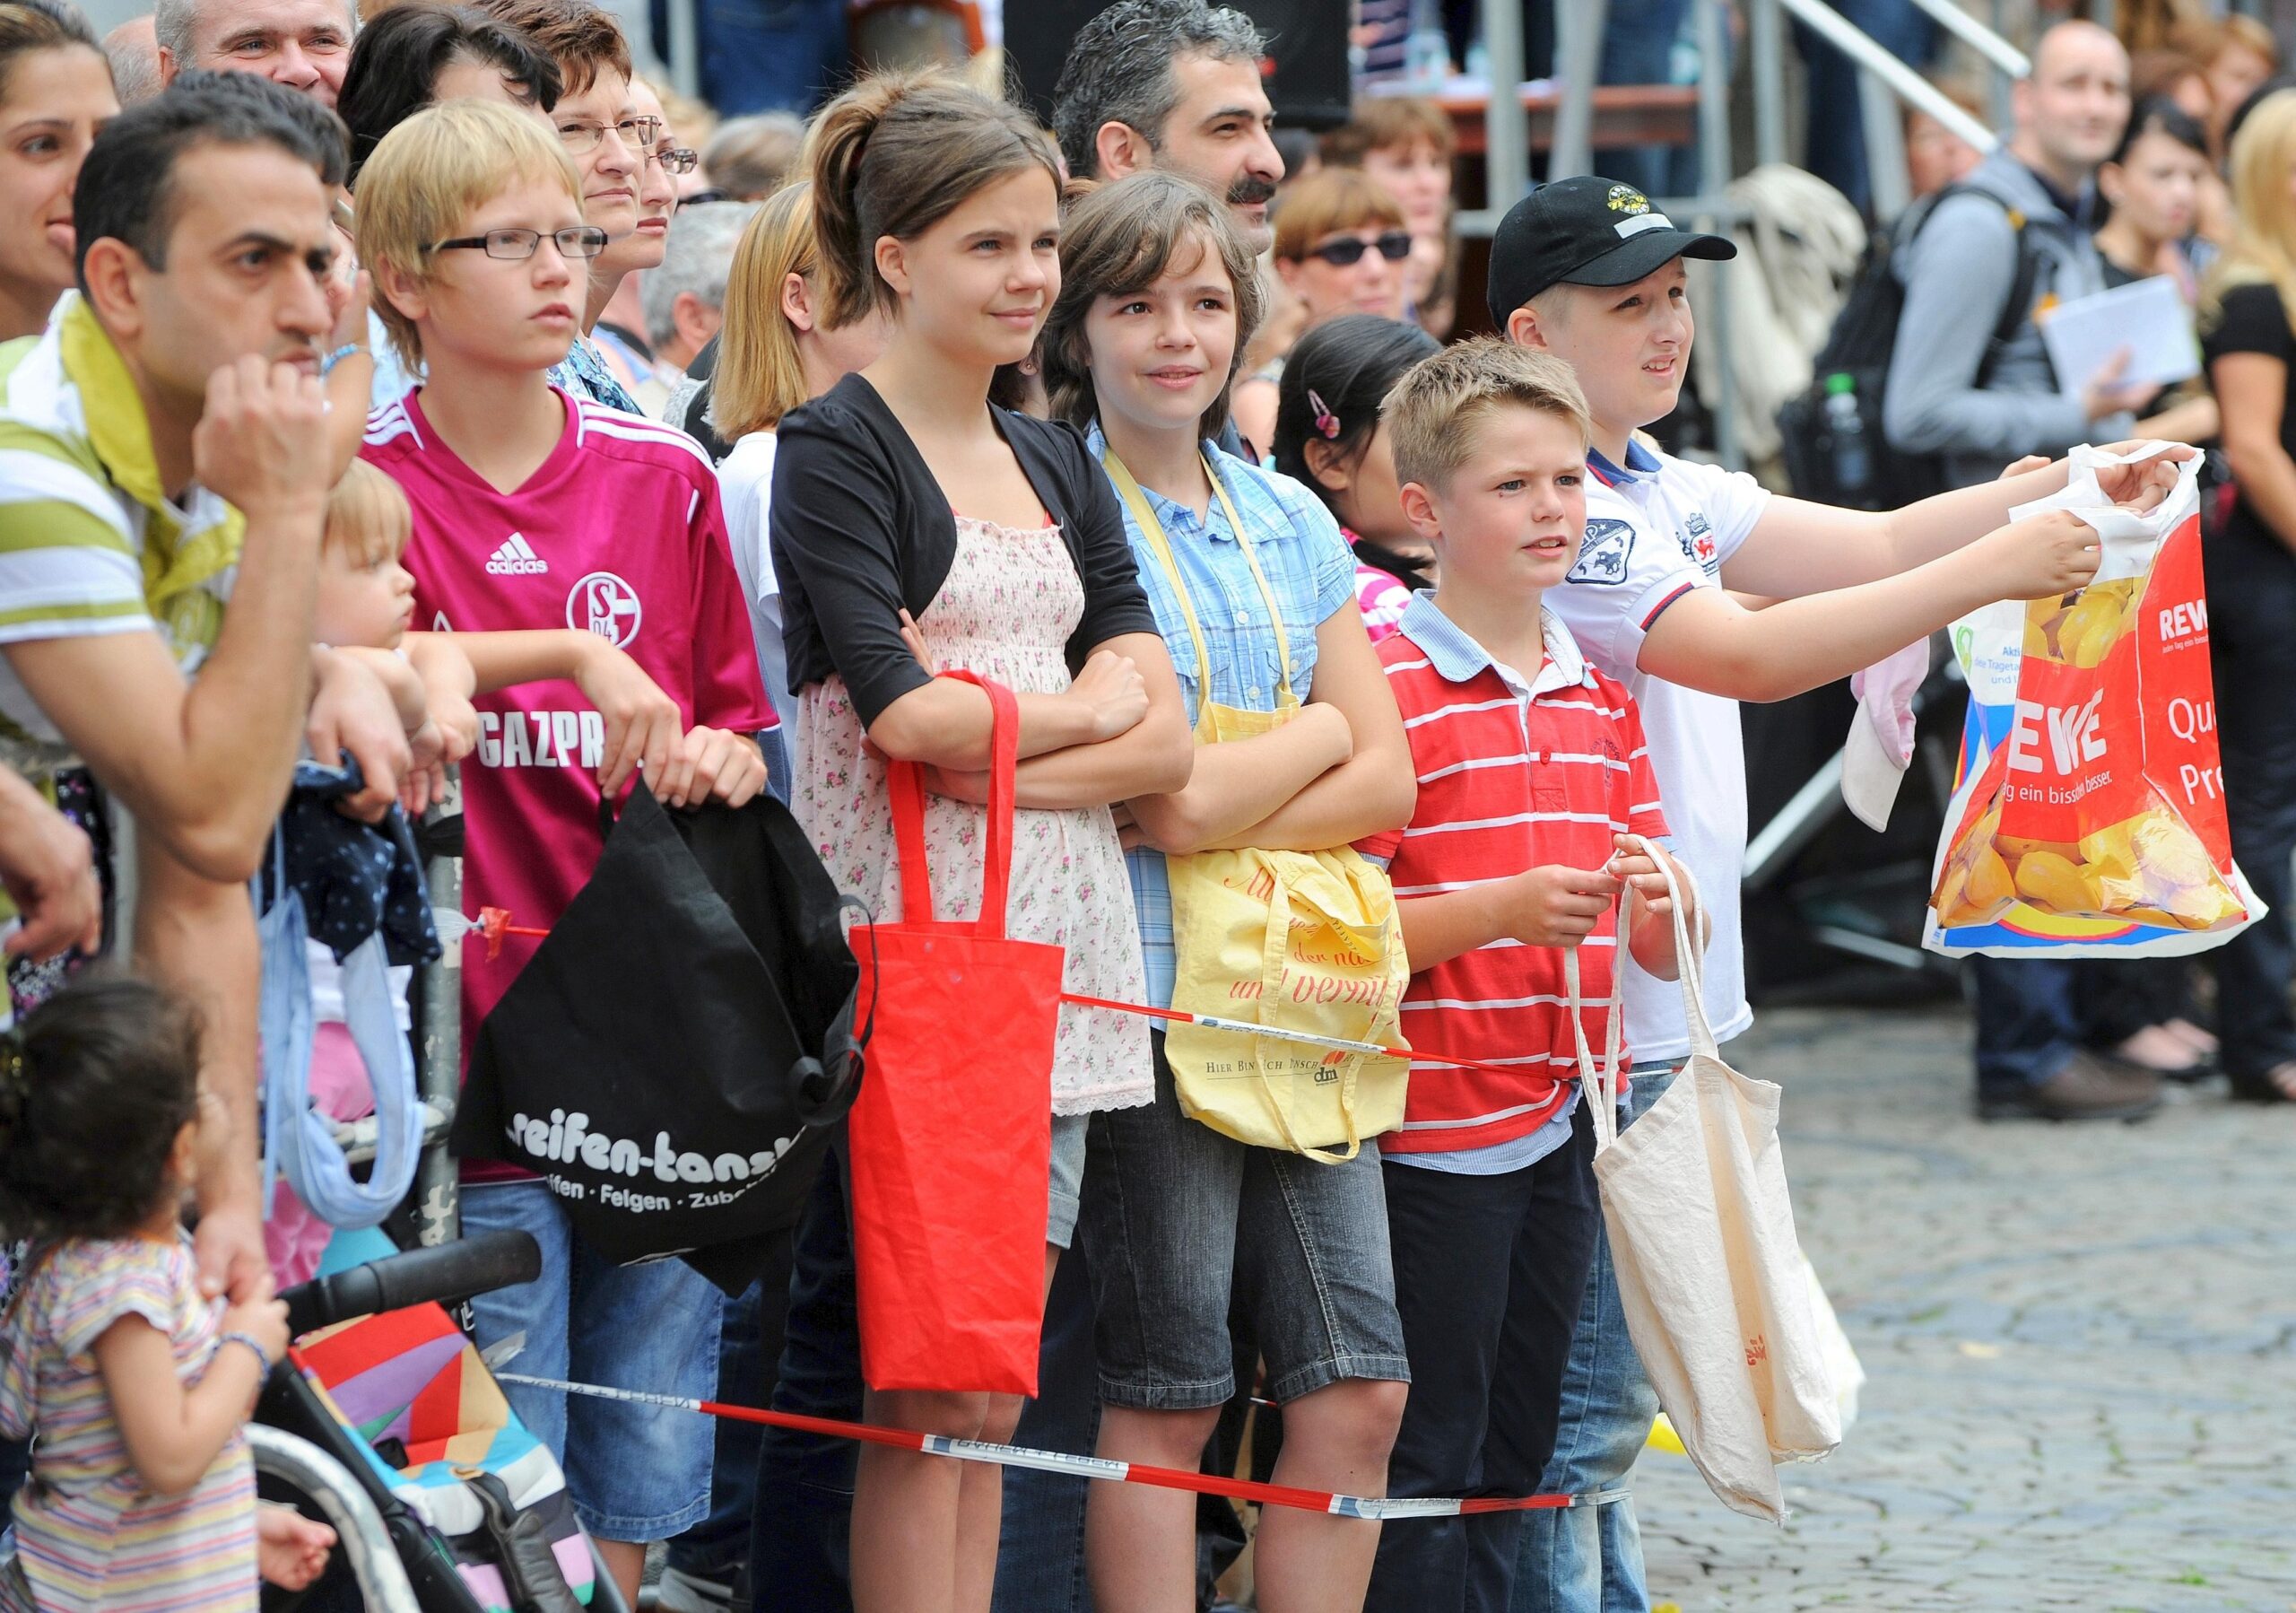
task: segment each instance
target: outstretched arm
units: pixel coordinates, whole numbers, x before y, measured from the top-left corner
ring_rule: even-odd
[[[1744,701],[1773,702],[1852,674],[1979,607],[2001,598],[2038,598],[2081,586],[2094,573],[2100,553],[2094,530],[2066,511],[2052,510],[1997,530],[1978,545],[1898,576],[1826,593],[1784,599],[1751,613],[1722,589],[1693,589],[1665,608],[1645,634],[1637,660],[1639,670],[1684,686]]]
[[[1892,578],[1952,554],[2007,523],[2009,510],[2063,491],[2069,476],[2069,460],[2059,458],[1999,479],[1947,492],[1890,512],[1855,511],[1786,497],[1771,498],[1748,537],[1724,565],[1724,579],[1731,589],[1777,597],[1796,597]],[[2198,450],[2180,446],[2134,465],[2110,468],[2100,475],[2100,487],[2112,501],[2148,508],[2175,485],[2178,462],[2195,457]]]

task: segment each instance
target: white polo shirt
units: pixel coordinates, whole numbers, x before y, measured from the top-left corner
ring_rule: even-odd
[[[1714,928],[1706,972],[1705,1005],[1718,1041],[1747,1030],[1753,1017],[1744,998],[1740,897],[1747,830],[1744,752],[1737,702],[1650,677],[1637,667],[1644,636],[1662,614],[1696,588],[1719,589],[1721,567],[1751,533],[1771,496],[1749,475],[1659,454],[1631,443],[1623,468],[1590,450],[1586,534],[1565,586],[1549,590],[1544,603],[1561,616],[1594,665],[1626,685],[1639,708],[1674,849],[1695,878]],[[1629,956],[1623,963],[1627,1041],[1637,1063],[1679,1059],[1690,1051],[1680,985],[1648,976]]]

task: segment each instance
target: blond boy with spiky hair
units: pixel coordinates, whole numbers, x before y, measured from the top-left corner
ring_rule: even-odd
[[[527,113],[466,100],[422,110],[387,135],[361,171],[358,240],[393,344],[427,381],[371,418],[362,456],[399,482],[413,510],[404,563],[414,579],[417,624],[452,636],[471,662],[478,743],[464,771],[466,900],[507,908],[546,929],[587,880],[601,849],[599,806],[637,770],[664,803],[747,802],[767,781],[757,735],[777,722],[762,691],[709,464],[683,434],[566,394],[547,379],[578,330],[588,263],[604,245],[604,231],[585,221],[579,179],[559,142]],[[716,1382],[718,1304],[715,1288],[680,1261],[620,1267],[587,1247],[540,1179],[509,1165],[465,1165],[465,1226],[531,1232],[545,1251],[542,1279],[473,1302],[481,1344],[524,1332],[529,1373],[708,1396]],[[562,1458],[574,1505],[633,1607],[646,1542],[678,1535],[707,1514],[712,1443],[707,1426],[656,1410],[512,1389],[519,1415]],[[471,953],[462,972],[465,1042],[534,951],[514,943],[496,960]]]
[[[1389,1466],[1390,1495],[1532,1494],[1552,1447],[1565,1365],[1596,1237],[1592,1130],[1572,1083],[1578,1036],[1604,1047],[1612,978],[1622,951],[1657,975],[1675,972],[1672,914],[1659,853],[1628,839],[1666,834],[1638,712],[1622,686],[1594,668],[1543,598],[1570,571],[1585,532],[1587,407],[1568,364],[1487,338],[1450,347],[1405,373],[1382,406],[1407,519],[1437,554],[1440,587],[1415,596],[1379,653],[1407,728],[1419,788],[1411,824],[1360,848],[1387,859],[1411,969],[1403,1023],[1414,1046],[1442,1051],[1414,1060],[1404,1127],[1380,1139],[1395,1281],[1413,1382]],[[1383,1531],[1367,1609],[1418,1612],[1508,1606],[1522,1513],[1414,1521]],[[1564,963],[1575,948],[1588,1004],[1573,1018]]]

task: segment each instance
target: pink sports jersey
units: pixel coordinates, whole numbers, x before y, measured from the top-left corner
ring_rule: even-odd
[[[472,632],[578,628],[611,640],[680,704],[684,723],[754,734],[778,721],[761,685],[747,615],[709,461],[690,439],[674,429],[566,396],[567,427],[552,453],[516,493],[502,493],[468,467],[430,428],[415,392],[371,415],[361,455],[394,478],[408,496],[414,519],[404,562],[415,580],[417,629]],[[570,680],[551,680],[478,696],[481,743],[461,769],[466,830],[463,906],[474,917],[483,905],[509,910],[515,924],[548,927],[587,880],[602,848],[597,778],[605,735],[604,720]],[[463,953],[463,1035],[465,1058],[475,1030],[540,943],[509,936],[493,962],[475,945]]]

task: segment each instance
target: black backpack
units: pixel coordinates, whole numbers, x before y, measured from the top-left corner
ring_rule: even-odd
[[[1779,417],[1785,465],[1794,494],[1811,501],[1857,510],[1893,510],[1948,489],[1943,454],[1903,452],[1888,444],[1883,424],[1888,371],[1905,305],[1905,288],[1892,266],[1896,249],[1915,236],[1946,196],[1965,194],[1984,196],[2004,209],[2015,232],[2018,264],[2013,284],[1977,371],[1976,384],[1982,388],[1999,353],[2022,325],[2031,308],[2040,267],[2039,255],[2027,247],[2025,214],[1991,193],[1973,187],[1952,186],[1909,206],[1892,225],[1875,229],[1848,297],[1815,360],[1810,386],[1782,406]]]
[[[665,809],[640,780],[612,824],[594,871],[477,1031],[451,1141],[459,1158],[503,1160],[540,1173],[590,1248],[622,1265],[674,1253],[733,1295],[754,1280],[773,1239],[795,1225],[858,1082],[869,1029],[851,1024],[859,971],[840,929],[841,898],[809,840],[784,805],[763,793],[738,810],[713,801],[688,812]]]

